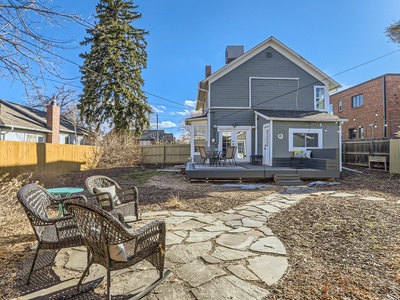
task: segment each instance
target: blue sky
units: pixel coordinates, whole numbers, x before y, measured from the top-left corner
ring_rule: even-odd
[[[337,0],[333,1],[313,0],[283,0],[277,1],[259,0],[139,0],[135,2],[142,17],[134,26],[150,31],[147,40],[148,65],[142,74],[145,81],[144,90],[147,94],[149,104],[154,107],[158,115],[159,127],[178,136],[179,121],[186,117],[196,99],[198,82],[205,78],[205,65],[211,65],[213,73],[225,65],[225,50],[227,45],[243,45],[246,52],[269,37],[273,36],[340,83],[345,88],[353,86],[386,73],[400,73],[400,46],[389,41],[384,32],[386,27],[400,19],[400,0]],[[69,23],[64,30],[54,30],[47,32],[51,36],[74,40],[70,50],[62,50],[57,54],[75,63],[64,61],[60,72],[66,77],[78,79],[68,82],[80,92],[79,66],[83,63],[78,54],[88,49],[80,47],[79,43],[87,35],[84,27]],[[60,6],[66,12],[73,12],[91,20],[92,25],[97,1],[93,0],[76,1],[54,0],[52,5]],[[0,78],[0,98],[19,103],[24,103],[26,97],[20,85],[5,78]],[[155,129],[156,116],[152,115],[151,121]],[[50,82],[50,86],[56,83]]]

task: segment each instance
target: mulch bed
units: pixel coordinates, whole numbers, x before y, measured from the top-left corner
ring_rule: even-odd
[[[277,285],[269,288],[271,295],[266,299],[400,299],[400,206],[399,201],[400,181],[397,176],[390,181],[388,173],[375,170],[362,169],[362,174],[345,171],[343,178],[336,180],[340,185],[318,186],[319,190],[330,190],[355,194],[355,198],[334,198],[328,195],[309,197],[269,219],[267,224],[284,244],[288,252],[290,266],[285,275]],[[227,187],[217,183],[188,183],[182,175],[165,172],[153,177],[143,182],[139,185],[141,211],[167,210],[183,210],[208,213],[223,211],[280,190],[270,182],[263,189],[247,190],[232,186]],[[12,291],[12,284],[15,279],[16,267],[20,259],[33,254],[26,251],[34,239],[27,221],[5,222],[4,215],[0,216],[4,219],[0,221],[2,245],[0,252],[0,293],[7,299],[15,299],[16,293]],[[95,174],[102,174],[115,178],[122,186],[132,182],[132,177],[127,175],[138,169],[131,167],[105,170],[95,170],[65,175],[54,180],[65,186],[83,186],[86,177]],[[386,201],[371,201],[359,200],[365,196],[385,197]]]

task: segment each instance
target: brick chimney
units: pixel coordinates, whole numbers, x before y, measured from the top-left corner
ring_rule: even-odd
[[[206,65],[205,70],[205,76],[206,78],[210,76],[211,74],[211,66],[210,65]]]
[[[47,134],[47,143],[59,144],[60,142],[60,107],[58,107],[55,100],[53,100],[47,107],[47,126],[52,132]]]

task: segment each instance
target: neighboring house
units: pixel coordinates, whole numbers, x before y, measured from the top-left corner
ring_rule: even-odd
[[[226,65],[214,73],[211,73],[211,67],[206,65],[206,78],[199,83],[196,110],[202,110],[204,116],[186,119],[186,124],[191,125],[191,159],[195,162],[200,162],[199,146],[207,146],[214,150],[225,152],[228,145],[237,145],[236,162],[250,162],[251,155],[263,155],[262,164],[266,166],[277,166],[294,155],[294,151],[310,149],[330,149],[335,153],[340,153],[341,142],[340,125],[344,120],[328,113],[330,107],[329,93],[341,87],[338,83],[302,57],[273,37],[266,40],[247,52],[244,52],[243,46],[227,46],[226,51]],[[340,155],[337,154],[337,171],[341,168]]]
[[[175,142],[175,138],[173,134],[171,133],[167,133],[166,134],[164,130],[146,130],[148,131],[144,131],[139,139],[139,144],[142,145],[153,145],[161,143],[166,144],[174,144]]]
[[[76,126],[66,118],[60,115],[60,108],[54,102],[47,107],[47,111],[43,111],[31,108],[0,99],[0,140],[44,143],[65,144],[83,144],[85,132],[80,126]]]
[[[393,138],[400,130],[400,74],[386,74],[381,76],[336,93],[331,96],[331,102],[333,105],[333,112],[339,116],[346,118],[349,121],[344,124],[342,129],[343,139],[383,138]]]

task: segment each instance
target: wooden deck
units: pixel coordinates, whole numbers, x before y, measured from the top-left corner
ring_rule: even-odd
[[[341,172],[333,170],[324,170],[304,168],[298,169],[287,167],[273,167],[261,165],[255,165],[247,163],[239,164],[236,166],[214,166],[204,165],[193,163],[187,163],[185,175],[189,181],[195,180],[210,181],[225,180],[246,181],[273,180],[274,175],[279,174],[298,174],[301,179],[307,180],[318,179],[339,178]]]

